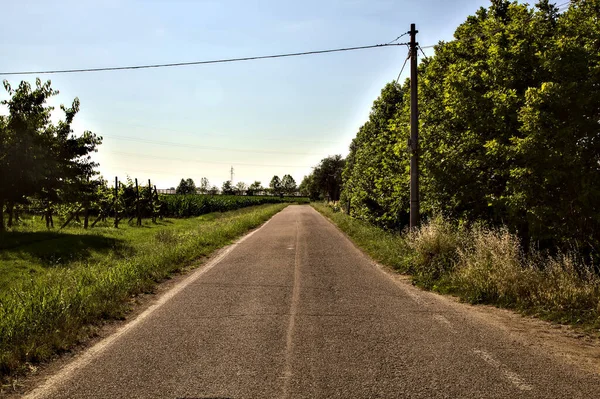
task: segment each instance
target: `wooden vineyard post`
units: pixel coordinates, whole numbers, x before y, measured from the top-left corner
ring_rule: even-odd
[[[118,201],[118,190],[119,186],[118,177],[115,177],[115,194],[113,203],[114,213],[115,211],[114,228],[118,228],[119,219],[118,216],[118,207],[117,209]]]
[[[149,203],[149,207],[152,217],[152,222],[155,223],[156,223],[156,219],[155,215],[153,199],[153,192],[152,188],[151,181],[152,180],[148,179],[148,194],[149,198],[148,199]]]
[[[156,185],[154,185],[154,196],[155,196],[154,198],[158,199],[158,195]],[[158,213],[159,219],[163,220],[162,219],[162,214],[160,214],[160,209],[159,211],[154,213],[156,219],[156,213]]]
[[[137,226],[141,226],[142,224],[142,220],[140,206],[140,200],[139,191],[138,180],[136,177],[135,181],[136,189],[136,206]]]

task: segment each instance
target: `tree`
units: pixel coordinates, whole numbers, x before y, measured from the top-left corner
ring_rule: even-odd
[[[280,178],[276,175],[270,180],[269,186],[271,189],[273,194],[276,195],[280,195],[282,194],[281,187],[281,182]]]
[[[196,187],[194,181],[190,178],[186,179],[181,179],[180,183],[176,189],[176,194],[180,194],[184,195],[189,194],[195,194],[196,192]]]
[[[45,145],[48,141],[46,131],[49,127],[50,113],[53,108],[45,105],[48,99],[59,93],[50,87],[50,81],[43,84],[37,78],[36,88],[32,89],[28,82],[22,81],[17,89],[13,90],[9,83],[5,79],[4,86],[11,99],[1,101],[3,105],[7,106],[9,115],[0,119],[0,213],[0,231],[4,230],[4,207],[7,203],[24,201],[26,197],[40,192],[40,186],[48,172],[48,166],[51,160]]]
[[[455,40],[435,46],[435,56],[423,58],[419,66],[420,141],[421,167],[421,208],[425,217],[440,212],[466,223],[480,221],[493,225],[504,225],[521,237],[524,244],[537,243],[543,249],[557,245],[563,250],[577,246],[600,247],[597,233],[600,229],[600,128],[600,76],[597,72],[600,64],[600,26],[597,22],[599,0],[573,0],[569,9],[561,13],[546,0],[540,1],[535,8],[504,0],[494,0],[488,9],[481,8],[455,30]],[[409,176],[407,144],[410,130],[409,81],[400,85],[388,84],[374,104],[369,120],[361,127],[351,145],[343,176],[343,200],[351,200],[351,215],[394,229],[402,229],[408,221],[409,194]],[[320,186],[316,168],[313,183]]]
[[[350,215],[387,228],[394,228],[408,222],[408,210],[406,206],[409,192],[407,171],[408,165],[408,157],[398,149],[406,146],[408,130],[394,131],[395,125],[407,126],[409,119],[397,119],[399,115],[407,116],[404,103],[408,102],[407,89],[395,83],[389,83],[382,90],[372,107],[369,119],[359,130],[356,137],[352,140],[342,176],[344,189],[339,198],[346,207],[350,203]]]
[[[245,183],[240,181],[236,184],[235,189],[237,195],[244,195],[248,187],[247,186]]]
[[[205,194],[207,194],[208,193],[210,189],[210,185],[209,181],[206,177],[202,177],[201,180],[200,188],[199,189],[200,193]]]
[[[263,189],[263,188],[260,181],[255,181],[248,187],[247,193],[249,196],[254,195],[258,192],[262,191]]]
[[[342,187],[342,173],[345,161],[340,154],[322,159],[319,165],[314,169],[313,174],[314,184],[318,187],[319,191],[331,201],[339,201]]]
[[[312,200],[315,201],[320,199],[321,194],[319,189],[315,183],[314,176],[313,172],[307,176],[304,177],[299,187],[299,192],[300,190],[301,195],[308,197]]]
[[[287,174],[282,177],[281,183],[282,191],[289,195],[291,195],[295,193],[297,189],[296,183],[292,176],[288,174]]]
[[[17,89],[13,89],[8,82],[4,80],[4,86],[10,98],[1,102],[9,109],[9,115],[0,119],[0,216],[0,230],[4,229],[3,209],[5,204],[10,211],[15,203],[25,202],[27,197],[36,197],[42,201],[45,211],[47,226],[52,226],[52,205],[74,200],[72,194],[83,188],[96,173],[94,169],[98,164],[92,162],[89,154],[96,151],[103,139],[88,131],[77,138],[70,127],[80,107],[79,99],[75,98],[70,108],[61,105],[61,109],[65,114],[65,119],[54,125],[50,122],[50,113],[54,108],[46,105],[48,99],[59,92],[52,89],[50,81],[43,83],[36,78],[36,87],[32,88],[28,82],[22,81]]]
[[[214,185],[209,189],[208,193],[211,195],[217,195],[219,192],[219,190],[217,186]]]
[[[235,194],[235,193],[231,180],[228,180],[223,183],[221,191],[223,195],[231,195]]]

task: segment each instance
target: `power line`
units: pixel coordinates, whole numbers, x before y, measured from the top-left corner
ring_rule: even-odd
[[[226,162],[204,161],[192,159],[173,158],[150,155],[146,155],[137,153],[133,153],[118,151],[102,151],[102,153],[109,153],[129,157],[144,158],[151,159],[172,161],[189,162],[203,164],[226,165],[250,166],[259,167],[287,168],[308,168],[313,167],[306,165],[289,165],[267,164],[258,164],[239,162]]]
[[[407,45],[407,43],[389,43],[385,44],[381,44],[362,46],[311,51],[260,56],[244,57],[201,61],[154,64],[130,66],[107,67],[95,68],[70,69],[58,70],[34,71],[6,72],[0,72],[0,75],[20,75],[43,74],[78,73],[87,72],[93,72],[142,69],[185,66],[237,62],[255,60],[280,58],[320,54],[338,52],[342,52],[393,46],[398,46]]]
[[[219,138],[246,139],[256,140],[273,141],[295,142],[310,143],[338,144],[345,143],[341,141],[317,140],[308,140],[284,138],[264,137],[253,137],[227,136],[220,134],[201,134],[204,136]],[[170,132],[184,134],[198,138],[198,134],[190,131],[185,131],[174,129],[170,129],[159,127],[155,127],[143,125],[127,123],[106,121],[99,119],[90,119],[86,118],[84,119],[101,123],[105,123],[122,126],[153,130],[156,131]]]
[[[406,58],[399,74],[398,75],[397,80],[396,78],[396,83],[398,83],[401,76],[408,60],[410,59],[410,49],[407,57],[408,58]]]
[[[408,35],[410,32],[408,31],[399,36],[395,39],[387,43],[387,45],[391,44],[397,41],[404,36]]]
[[[218,147],[195,145],[180,143],[138,138],[134,137],[122,136],[102,135],[102,137],[107,137],[112,139],[134,141],[144,143],[178,147],[199,149],[206,150],[210,150],[227,151],[249,153],[277,154],[290,155],[321,155],[316,153],[303,153],[279,151],[267,151],[258,149],[254,150],[239,149],[223,147]]]

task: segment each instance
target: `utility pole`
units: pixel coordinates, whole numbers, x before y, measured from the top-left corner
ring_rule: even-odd
[[[411,130],[409,145],[411,154],[410,161],[410,228],[411,230],[417,227],[419,223],[419,173],[418,166],[419,156],[418,133],[418,87],[417,64],[417,48],[416,35],[418,32],[415,27],[415,24],[411,24],[410,37],[411,78],[410,80],[411,86],[411,98],[410,102],[411,114],[410,124]]]

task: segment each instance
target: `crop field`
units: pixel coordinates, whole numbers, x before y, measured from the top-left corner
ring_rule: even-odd
[[[224,195],[201,195],[191,194],[189,195],[160,195],[160,200],[162,203],[161,213],[170,217],[185,217],[198,216],[213,212],[222,212],[234,210],[250,206],[279,203],[310,203],[308,197],[289,197],[267,196],[246,196]]]

